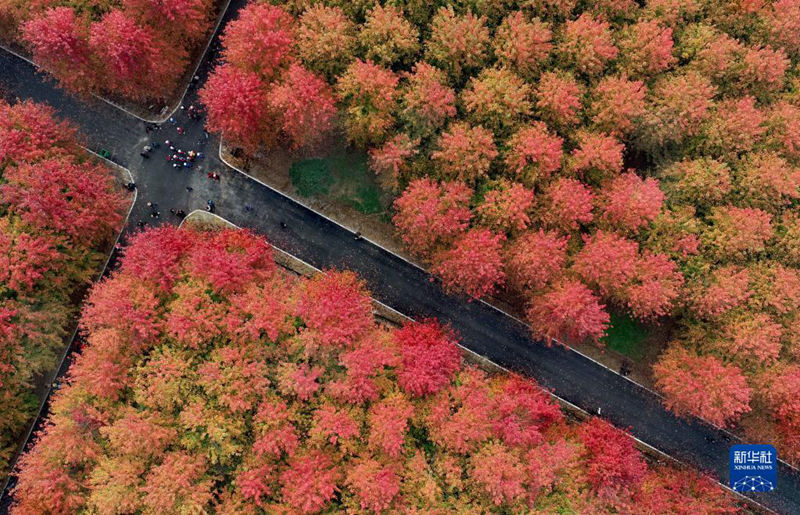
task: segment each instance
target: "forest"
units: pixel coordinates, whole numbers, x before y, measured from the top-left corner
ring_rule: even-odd
[[[0,42],[22,47],[37,64],[52,74],[61,86],[72,92],[102,94],[112,98],[136,102],[143,106],[156,102],[163,102],[171,98],[197,53],[208,40],[218,5],[211,0],[103,0],[88,2],[77,0],[0,0]]]
[[[225,229],[209,232],[163,226],[133,235],[117,271],[93,287],[80,321],[87,342],[68,373],[67,384],[56,393],[49,421],[32,450],[22,458],[12,514],[216,513],[221,514],[289,513],[519,513],[533,509],[551,512],[601,513],[734,513],[740,510],[732,497],[703,475],[645,460],[626,433],[597,418],[568,420],[550,396],[530,380],[505,373],[490,373],[464,361],[456,333],[432,319],[398,326],[376,320],[363,282],[352,273],[330,270],[307,279],[276,266],[269,243],[246,230]]]
[[[351,146],[369,153],[371,167],[386,189],[394,192],[393,223],[404,243],[454,293],[513,300],[537,338],[567,342],[597,341],[607,333],[613,312],[668,330],[669,337],[652,369],[653,381],[674,413],[699,416],[718,426],[740,426],[752,440],[776,442],[785,458],[800,458],[800,219],[796,211],[800,190],[800,1],[796,0],[603,0],[588,2],[574,0],[348,1],[330,0],[323,2],[251,2],[224,29],[221,60],[200,93],[208,111],[207,127],[252,156],[275,147],[303,147],[342,126]]]
[[[74,329],[78,299],[99,273],[114,236],[119,231],[128,202],[111,170],[88,157],[74,128],[56,119],[50,107],[25,102],[13,105],[0,101],[0,272],[0,407],[0,477],[4,477],[9,464],[41,401],[37,386],[54,371],[66,345],[65,340]]]

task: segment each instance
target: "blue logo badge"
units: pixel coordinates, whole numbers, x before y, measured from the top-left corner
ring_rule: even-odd
[[[735,492],[768,492],[777,489],[777,455],[775,447],[771,445],[735,445],[730,448],[729,455],[730,479],[729,485]]]

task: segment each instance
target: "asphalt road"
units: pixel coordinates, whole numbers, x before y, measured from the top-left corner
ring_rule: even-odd
[[[483,302],[445,295],[428,273],[364,239],[356,240],[352,232],[249,177],[226,166],[217,156],[219,141],[212,136],[206,140],[201,121],[190,121],[182,110],[176,112],[176,125],[167,122],[150,137],[142,121],[96,98],[80,99],[67,95],[25,61],[0,48],[0,88],[20,99],[28,99],[52,105],[59,115],[78,125],[86,136],[86,146],[94,151],[109,150],[113,161],[130,169],[140,192],[133,208],[126,233],[137,230],[138,220],[151,225],[179,222],[168,209],[203,209],[210,198],[215,203],[217,215],[264,235],[272,244],[321,269],[333,268],[353,270],[366,280],[373,297],[411,318],[433,317],[450,324],[462,337],[462,345],[506,368],[528,375],[563,399],[593,414],[601,407],[602,416],[618,426],[628,428],[635,437],[662,452],[705,471],[726,485],[728,480],[728,450],[735,438],[698,420],[679,418],[666,411],[655,394],[569,348],[533,341],[525,325]],[[776,492],[751,495],[758,503],[779,513],[800,514],[800,473],[782,463]],[[166,159],[165,139],[185,151],[199,148],[198,142],[204,141],[206,156],[194,169],[176,169]],[[147,160],[139,155],[145,143],[156,138],[162,146]],[[199,71],[201,85],[217,52],[213,44]],[[186,107],[195,101],[195,89],[191,86],[183,103]],[[151,218],[147,202],[155,202],[161,218]],[[211,181],[205,174],[212,169],[221,172],[221,181]],[[227,16],[236,11],[243,0],[234,0]],[[3,492],[0,513],[8,502],[7,492]],[[184,134],[178,134],[177,127],[184,129]]]

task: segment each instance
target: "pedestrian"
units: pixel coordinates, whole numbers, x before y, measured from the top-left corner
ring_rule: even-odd
[[[193,191],[193,187],[189,186],[186,186],[186,188],[187,192],[191,192]]]
[[[141,220],[140,220],[135,224],[139,227],[142,227],[147,223]]]
[[[152,207],[150,208],[154,207],[154,205],[151,201],[148,201],[146,205],[148,206],[146,207]]]
[[[598,407],[597,411],[597,415],[600,416],[601,414],[601,407]]]
[[[249,212],[250,210],[251,212],[252,208],[250,204],[245,204],[245,210]]]
[[[129,182],[126,187],[130,191],[134,191],[136,188],[136,186],[134,182]]]
[[[152,128],[148,123],[145,127],[145,131],[148,135],[152,132]]]
[[[176,214],[176,212],[175,208],[170,208],[170,213],[175,214]]]
[[[178,134],[184,134],[184,130],[183,128],[179,126],[176,130],[177,130]]]
[[[149,155],[145,152],[140,152],[140,156],[144,158],[145,159],[149,159]]]
[[[185,218],[186,214],[184,210],[181,209],[176,212],[176,215],[181,219]]]
[[[169,120],[170,123],[174,125],[176,124],[176,121],[174,117],[170,117]]]
[[[213,172],[208,172],[207,174],[207,178],[214,180],[213,179],[213,174],[214,176]]]
[[[286,229],[287,228],[287,224],[283,221],[280,222],[280,226],[282,229]]]
[[[171,146],[171,144],[170,140],[165,140],[165,145],[170,146]]]

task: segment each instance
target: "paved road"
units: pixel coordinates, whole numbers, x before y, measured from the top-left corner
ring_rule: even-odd
[[[149,160],[138,155],[148,138],[143,122],[115,107],[96,99],[77,99],[67,95],[36,72],[31,64],[0,49],[0,87],[17,97],[47,103],[83,130],[90,150],[109,149],[114,161],[130,169],[140,190],[125,233],[136,230],[137,220],[153,224],[178,222],[169,212],[170,207],[187,211],[204,208],[208,199],[214,199],[217,213],[236,224],[261,233],[276,246],[319,268],[346,268],[356,272],[366,280],[374,298],[413,318],[434,317],[448,323],[460,333],[464,346],[506,368],[529,375],[567,401],[593,414],[601,407],[603,417],[620,427],[627,427],[640,440],[677,459],[692,464],[727,484],[730,436],[697,420],[679,419],[665,410],[656,395],[576,352],[560,346],[549,347],[531,339],[525,325],[484,303],[445,295],[426,272],[365,240],[355,240],[352,232],[224,164],[215,155],[220,143],[212,136],[205,144],[207,156],[198,169],[175,169],[165,159],[164,140],[168,139],[184,150],[196,149],[198,140],[205,139],[201,121],[190,122],[182,111],[176,113],[177,125],[166,123],[155,135],[163,146]],[[800,514],[800,473],[782,464],[777,493],[753,495],[754,500],[778,512]],[[217,50],[212,46],[200,70],[201,84]],[[157,203],[162,218],[151,219],[147,201]],[[221,170],[221,182],[211,181],[205,176],[208,170]],[[196,97],[191,87],[183,104],[190,105]],[[228,14],[235,12],[243,0],[234,0]],[[0,511],[9,501],[5,491]],[[183,135],[176,134],[178,125],[186,130]]]

